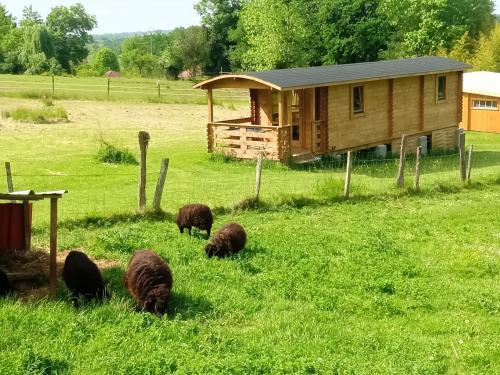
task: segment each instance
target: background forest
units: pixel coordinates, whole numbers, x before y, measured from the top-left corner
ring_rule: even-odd
[[[438,55],[447,56],[473,64],[474,69],[500,71],[500,27],[494,14],[494,3],[489,0],[209,0],[201,0],[194,6],[202,19],[201,25],[143,33],[110,34],[94,36],[90,34],[97,24],[96,18],[88,13],[81,4],[54,7],[44,20],[33,7],[26,7],[20,20],[14,19],[6,8],[0,4],[0,73],[23,74],[74,74],[84,76],[100,76],[108,70],[120,71],[128,76],[157,77],[177,77],[180,72],[188,69],[196,74],[216,74],[223,71],[257,70],[360,62],[425,55]]]

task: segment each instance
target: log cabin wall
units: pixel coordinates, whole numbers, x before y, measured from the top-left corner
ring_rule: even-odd
[[[393,112],[393,138],[400,138],[404,134],[411,134],[419,132],[420,122],[420,77],[413,77],[394,79]]]
[[[339,150],[347,149],[366,144],[386,140],[388,136],[387,123],[388,125],[388,80],[367,82],[363,84],[356,84],[355,86],[364,85],[364,114],[353,116],[351,108],[351,85],[347,85],[330,86],[328,92],[328,140],[330,149]]]
[[[329,150],[342,150],[369,147],[379,144],[391,144],[394,152],[398,147],[401,135],[405,133],[408,137],[407,151],[412,151],[416,148],[419,135],[435,135],[436,141],[432,144],[437,148],[453,148],[461,105],[460,86],[461,73],[451,72],[446,74],[446,99],[437,102],[437,75],[430,75],[400,78],[334,86],[328,87],[328,134]],[[353,115],[352,108],[352,86],[364,86],[364,113],[359,115]]]

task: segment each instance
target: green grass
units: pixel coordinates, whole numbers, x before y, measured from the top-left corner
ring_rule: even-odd
[[[3,111],[1,115],[5,118],[11,118],[16,121],[23,122],[38,124],[47,124],[57,122],[68,122],[68,115],[65,109],[61,107],[46,106],[42,108],[36,109],[21,107],[16,108],[15,110],[9,111]]]
[[[327,161],[305,168],[287,168],[268,161],[264,164],[260,202],[245,200],[254,194],[255,163],[206,155],[206,106],[65,102],[72,124],[30,127],[9,123],[0,125],[0,159],[12,161],[15,189],[33,188],[39,190],[66,188],[70,191],[60,202],[59,249],[81,248],[93,256],[117,260],[119,266],[103,273],[114,295],[109,303],[72,310],[65,286],[59,285],[58,300],[26,303],[10,300],[0,301],[0,373],[151,374],[176,373],[223,374],[311,373],[366,374],[493,374],[500,373],[500,231],[500,135],[467,133],[467,142],[475,145],[471,183],[460,183],[456,154],[423,158],[420,193],[412,190],[413,160],[408,159],[406,189],[395,189],[396,161],[356,159],[352,181],[352,200],[342,199],[344,169]],[[123,273],[133,249],[151,247],[169,261],[174,273],[173,297],[168,316],[161,319],[134,311],[134,304],[123,286]],[[242,254],[223,260],[205,258],[202,234],[180,235],[172,216],[186,202],[205,202],[215,209],[215,229],[232,219],[245,225],[249,242]],[[161,158],[170,158],[162,214],[135,215],[138,166],[108,165],[94,160],[102,138],[137,155],[137,130],[148,130],[151,135],[148,152],[148,197],[151,201]],[[48,246],[47,203],[34,203],[34,246]],[[233,118],[247,109],[218,107],[216,117]],[[7,98],[0,109],[23,101]],[[0,172],[0,190],[5,190],[5,178]]]

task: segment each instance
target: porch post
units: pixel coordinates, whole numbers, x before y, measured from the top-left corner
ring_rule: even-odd
[[[212,90],[210,87],[207,91],[208,97],[208,121],[209,123],[213,122],[214,118],[213,113],[213,95]]]
[[[278,96],[278,114],[279,112],[278,124],[280,127],[284,125],[285,110],[284,101],[284,96],[282,91],[279,91]]]

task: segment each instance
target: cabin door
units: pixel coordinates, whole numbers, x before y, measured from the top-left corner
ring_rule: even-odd
[[[310,152],[311,141],[310,139],[313,116],[313,109],[314,89],[306,89],[302,90],[297,90],[293,91],[292,110],[292,150],[294,154]]]

